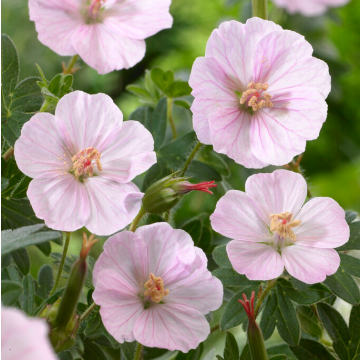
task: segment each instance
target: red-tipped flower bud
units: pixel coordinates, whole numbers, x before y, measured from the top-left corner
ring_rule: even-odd
[[[249,322],[247,332],[248,342],[252,358],[258,360],[268,360],[268,358],[264,342],[263,336],[261,330],[256,322],[255,315],[254,301],[255,299],[255,291],[251,293],[250,303],[245,294],[242,295],[244,300],[238,300],[243,306],[249,318]]]

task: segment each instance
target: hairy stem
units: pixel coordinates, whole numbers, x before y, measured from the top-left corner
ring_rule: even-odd
[[[252,0],[252,13],[253,17],[258,17],[262,19],[267,20],[268,19],[267,0]]]
[[[97,305],[93,302],[86,310],[81,316],[80,318],[80,322],[84,320],[87,316],[89,316],[92,311],[94,310]]]
[[[2,155],[4,156],[2,156],[5,161],[8,161],[10,158],[14,153],[14,149],[15,148],[11,147]]]
[[[258,299],[256,303],[255,310],[254,309],[255,318],[256,318],[262,303],[267,295],[271,289],[275,286],[277,279],[272,279],[274,280],[269,280],[265,289],[262,293],[260,297]]]
[[[138,342],[137,345],[135,353],[134,360],[139,360],[140,358],[141,353],[142,349],[142,344]]]
[[[54,294],[58,286],[62,273],[63,268],[65,261],[69,245],[71,234],[71,232],[66,232],[66,238],[62,256],[58,271],[56,279],[54,284],[51,290],[50,295],[50,296]]]
[[[183,168],[178,175],[179,177],[184,176],[188,168],[196,154],[199,150],[202,144],[200,143],[202,142],[198,142],[195,146],[194,148],[187,159],[185,163]]]
[[[139,212],[131,224],[130,223],[129,231],[135,232],[137,226],[140,221],[146,213],[146,212],[142,206]]]
[[[177,132],[176,128],[172,115],[172,98],[168,97],[167,100],[167,118],[170,123],[172,130],[173,135],[173,139],[176,139],[177,137]]]
[[[66,75],[74,73],[75,69],[73,69],[79,56],[80,55],[74,55],[70,60],[70,61],[67,68],[63,67],[63,74]]]

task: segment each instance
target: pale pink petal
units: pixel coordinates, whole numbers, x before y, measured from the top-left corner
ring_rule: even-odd
[[[75,91],[66,95],[60,99],[56,107],[55,116],[59,122],[59,127],[63,138],[72,154],[74,155],[81,150],[90,147],[96,148],[100,153],[104,150],[118,137],[121,130],[123,119],[122,113],[109,96],[105,94],[90,95],[80,91]]]
[[[270,280],[278,277],[283,273],[284,267],[284,263],[279,253],[274,247],[261,243],[257,243],[234,240],[229,242],[226,248],[230,261],[233,267],[238,273],[243,274],[250,280]]]
[[[218,202],[215,211],[210,217],[212,228],[219,233],[230,238],[244,241],[261,242],[268,241],[271,236],[266,222],[264,222],[256,211],[249,197],[244,192],[233,190],[229,190]]]
[[[107,26],[106,23],[99,23],[92,25],[83,25],[79,30],[76,37],[73,38],[72,43],[76,51],[87,64],[97,70],[101,74],[105,74],[114,70],[127,69],[133,66],[141,60],[145,54],[145,41],[127,38],[122,36],[112,27]]]
[[[108,238],[108,239],[104,244],[104,252],[99,257],[95,264],[93,275],[93,280],[96,289],[98,276],[103,271],[111,271],[115,272],[128,284],[127,287],[132,289],[134,293],[138,290],[139,286],[147,280],[149,276],[148,269],[148,265],[147,247],[145,241],[138,235],[129,231],[123,231]]]
[[[178,229],[173,229],[168,223],[162,222],[138,228],[135,232],[145,240],[148,250],[149,263],[148,266],[148,272],[153,274],[162,278],[165,286],[176,280],[189,276],[193,271],[193,265],[196,255],[193,242],[189,234],[182,230]]]
[[[102,171],[95,170],[95,173],[105,178],[123,183],[131,181],[136,176],[142,173],[151,167],[156,161],[156,155],[154,151],[154,141],[150,132],[140,123],[136,121],[128,121],[124,122],[120,133],[114,141],[101,154]]]
[[[41,42],[60,55],[65,56],[75,55],[78,52],[73,48],[71,40],[73,36],[75,36],[83,21],[82,15],[81,15],[79,10],[81,2],[77,0],[63,0],[59,1],[53,0],[29,0],[29,6],[30,20],[34,21],[39,40]]]
[[[330,249],[320,249],[312,247],[302,246],[296,244],[294,245],[285,247],[282,251],[282,257],[284,261],[285,267],[289,274],[301,281],[310,284],[321,282],[325,280],[326,276],[334,274],[340,266],[340,257],[336,250]]]
[[[110,15],[104,21],[106,25],[114,29],[121,37],[136,39],[144,39],[155,34],[163,29],[171,28],[173,21],[173,19],[169,12],[171,0],[129,0],[125,1],[117,1],[113,6],[107,6],[105,2],[106,11]]]
[[[20,137],[15,144],[15,159],[20,170],[25,174],[33,178],[40,175],[47,175],[52,178],[55,172],[66,172],[72,169],[72,163],[71,159],[72,155],[67,148],[58,131],[56,118],[52,115],[48,113],[37,113],[23,126]]]
[[[140,192],[138,188],[132,183],[123,184],[110,180],[101,178],[100,176],[95,176],[87,179],[85,185],[89,197],[90,209],[90,216],[85,226],[93,233],[99,235],[110,235],[122,229],[130,223],[138,213],[141,207],[141,201],[144,194]]]
[[[345,212],[339,205],[337,202],[330,198],[319,197],[312,199],[304,205],[297,217],[298,220],[301,220],[301,224],[294,229],[296,236],[296,245],[301,245],[322,248],[336,248],[346,243],[349,239],[350,231],[349,226],[345,220]]]
[[[258,174],[250,176],[247,180],[245,185],[246,193],[252,200],[255,208],[265,223],[270,224],[270,215],[286,212],[291,212],[294,216],[295,219],[303,204],[306,198],[307,190],[307,185],[305,179],[299,174],[285,170],[277,170],[270,174]]]
[[[76,180],[72,173],[60,172],[53,172],[50,177],[47,173],[45,177],[40,176],[30,182],[27,194],[35,214],[38,218],[43,219],[48,227],[57,230],[71,232],[83,227],[89,218],[90,212],[88,195],[84,186],[81,182]]]
[[[206,51],[206,57],[214,57],[220,68],[234,81],[240,85],[239,91],[244,91],[250,81],[254,81],[252,78],[252,73],[254,53],[258,43],[263,37],[272,32],[282,30],[280,26],[270,21],[265,21],[255,17],[247,20],[246,25],[235,21],[231,21],[223,22],[218,29],[214,30],[211,35],[207,44]]]
[[[199,99],[194,99],[193,104],[192,102],[191,110],[193,114],[193,127],[200,142],[204,144],[211,145],[210,134],[210,130],[208,118],[208,114],[211,113],[211,109],[215,107],[216,102],[210,99],[209,100]]]
[[[191,349],[195,349],[201,342],[205,340],[210,333],[210,328],[209,324],[203,315],[196,310],[186,306],[178,304],[163,304],[151,307],[145,311],[137,321],[134,328],[134,335],[136,340],[142,344],[149,347],[165,348],[172,351],[179,350],[186,353]]]
[[[124,341],[131,342],[135,340],[133,332],[134,325],[144,311],[144,306],[136,293],[133,289],[128,287],[128,283],[123,281],[123,278],[117,273],[111,270],[104,270],[98,274],[98,281],[92,296],[96,304],[101,306],[100,311],[101,317],[104,325],[107,330],[118,342],[123,343]]]
[[[189,276],[189,277],[165,286],[169,291],[169,295],[163,300],[167,303],[180,304],[188,306],[197,310],[204,314],[206,314],[217,309],[222,305],[223,299],[223,288],[222,283],[207,270],[207,260],[206,256],[202,250],[196,247],[197,257],[201,262],[200,269]],[[196,272],[198,276],[195,275]]]
[[[238,107],[220,107],[209,116],[210,136],[215,152],[226,154],[227,155],[236,162],[248,168],[262,168],[269,164],[264,162],[259,158],[263,158],[261,155],[257,157],[252,152],[250,146],[250,134],[251,124],[253,120],[249,112],[243,110]]]
[[[1,356],[2,360],[56,360],[58,359],[49,341],[48,334],[50,329],[45,319],[33,318],[27,317],[24,313],[17,309],[13,308],[1,307],[1,330],[2,334],[1,339]]]

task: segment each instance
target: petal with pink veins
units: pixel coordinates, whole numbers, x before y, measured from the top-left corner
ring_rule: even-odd
[[[320,197],[309,200],[301,210],[296,219],[301,221],[300,225],[294,229],[296,236],[296,245],[301,245],[319,248],[336,248],[346,243],[349,239],[350,233],[349,226],[345,219],[345,212],[339,205],[337,202],[330,198],[324,197]]]
[[[102,171],[95,170],[95,173],[105,178],[123,183],[131,181],[136,176],[142,173],[151,167],[156,161],[156,154],[154,151],[154,141],[151,134],[142,124],[137,121],[127,121],[123,123],[121,131],[115,140],[101,154]]]
[[[133,66],[141,60],[145,54],[145,41],[133,39],[125,37],[118,33],[114,27],[108,26],[105,22],[91,25],[83,25],[79,30],[77,36],[73,38],[72,43],[76,51],[87,64],[97,70],[99,74],[105,74],[114,70],[127,69]]]
[[[248,178],[245,185],[246,193],[251,199],[255,208],[265,223],[270,224],[270,215],[286,212],[292,213],[295,220],[306,198],[307,192],[307,184],[302,175],[286,170],[277,170],[272,173],[260,174],[253,175]]]
[[[63,138],[73,155],[82,150],[89,147],[95,147],[100,153],[104,150],[118,137],[122,127],[123,119],[122,113],[109,96],[105,94],[90,95],[80,91],[74,91],[61,98],[58,103],[55,112],[55,116],[59,122],[59,127]]]
[[[171,351],[175,350],[179,350],[186,353],[191,349],[195,349],[201,342],[205,340],[210,333],[210,327],[208,322],[204,316],[196,310],[180,304],[163,304],[151,307],[144,312],[135,324],[134,331],[135,339],[140,343],[149,347],[165,348]]]
[[[250,132],[252,120],[250,113],[237,107],[220,107],[210,115],[209,120],[211,144],[212,143],[216,152],[226,154],[236,162],[248,168],[262,168],[269,164],[260,160],[263,156],[261,155],[257,157],[252,152],[250,146]]]
[[[71,159],[72,155],[60,135],[57,126],[57,121],[55,117],[48,113],[38,113],[33,116],[30,121],[24,124],[21,133],[21,137],[15,142],[15,159],[20,170],[25,174],[33,178],[41,175],[43,176],[54,177],[54,173],[62,173],[71,170],[73,164]]]
[[[104,245],[104,251],[96,261],[93,273],[93,279],[95,287],[97,286],[97,280],[98,276],[103,270],[115,272],[123,279],[134,292],[139,288],[140,284],[144,284],[149,277],[148,268],[148,264],[147,247],[145,242],[141,237],[134,233],[129,231],[123,231],[108,238]]]
[[[234,240],[229,242],[226,248],[230,261],[234,269],[240,274],[244,274],[250,280],[270,280],[278,277],[283,273],[284,267],[284,263],[280,255],[274,247],[264,244]]]
[[[33,209],[37,217],[44,220],[46,225],[52,229],[70,232],[77,230],[85,225],[89,218],[90,214],[89,199],[85,188],[81,182],[76,180],[72,174],[64,172],[64,173],[53,173],[52,177],[47,176],[45,177],[37,177],[30,182],[27,194]]]
[[[212,228],[219,233],[230,238],[244,241],[257,242],[267,242],[271,237],[268,226],[261,218],[256,211],[249,197],[244,192],[233,190],[229,190],[218,202],[215,210],[210,218]]]
[[[340,266],[340,257],[336,250],[332,249],[316,248],[294,244],[296,245],[285,247],[282,251],[282,257],[284,261],[285,267],[289,274],[299,280],[308,284],[313,284],[321,282],[325,280],[327,276],[334,274]]]
[[[135,340],[133,332],[134,325],[144,311],[144,306],[138,296],[128,284],[127,282],[124,282],[122,276],[111,270],[105,270],[98,273],[97,283],[95,290],[92,296],[96,304],[101,306],[100,312],[103,323],[107,330],[118,342],[123,343],[124,341],[131,342]]]
[[[122,229],[130,223],[138,213],[141,207],[141,201],[144,194],[140,192],[138,188],[132,183],[121,184],[98,176],[87,178],[85,185],[89,197],[90,209],[90,217],[85,225],[89,231],[98,235],[110,235]]]

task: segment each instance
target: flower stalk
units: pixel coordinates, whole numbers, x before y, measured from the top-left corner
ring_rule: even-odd
[[[170,123],[172,130],[173,135],[173,139],[176,139],[177,137],[177,132],[173,117],[172,116],[172,99],[171,97],[167,97],[167,118]]]
[[[139,360],[141,355],[142,348],[143,348],[142,344],[138,342],[137,345],[134,357],[134,360]]]
[[[257,316],[263,301],[271,289],[275,286],[277,279],[272,279],[274,280],[269,280],[265,289],[261,294],[256,303],[255,310],[254,308],[255,320]]]
[[[201,147],[201,142],[197,142],[197,143],[190,154],[185,163],[179,174],[179,176],[184,176],[188,168],[195,156],[197,152],[198,152]]]
[[[4,156],[2,156],[5,161],[8,161],[10,158],[14,153],[14,149],[15,148],[11,147],[2,155]]]
[[[143,206],[142,206],[139,212],[135,218],[130,225],[129,230],[130,231],[135,232],[138,224],[146,213],[146,211]]]
[[[253,17],[258,17],[262,19],[267,20],[268,19],[267,0],[252,0],[252,13]]]
[[[62,64],[63,72],[64,75],[73,74],[77,69],[78,71],[78,67],[74,68],[75,65],[77,60],[78,60],[79,55],[74,55],[70,60],[70,61],[67,68],[64,63]]]

